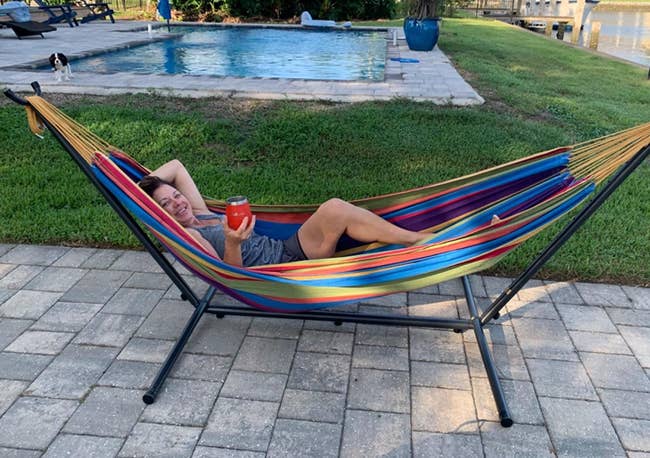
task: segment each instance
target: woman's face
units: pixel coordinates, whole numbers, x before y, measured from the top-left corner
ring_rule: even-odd
[[[194,217],[190,203],[185,196],[173,187],[165,184],[163,184],[156,189],[153,194],[154,200],[172,216],[176,220],[183,226],[189,226],[194,222]]]

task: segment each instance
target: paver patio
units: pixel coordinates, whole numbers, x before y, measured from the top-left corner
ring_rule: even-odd
[[[141,398],[192,310],[145,252],[0,244],[0,456],[22,457],[101,456],[245,457],[266,456],[478,456],[647,456],[650,452],[647,430],[650,425],[650,323],[647,317],[650,289],[581,283],[532,281],[509,306],[509,311],[490,327],[489,338],[515,422],[513,428],[501,428],[473,336],[436,330],[284,320],[205,316],[155,403],[146,407]],[[395,313],[458,315],[462,292],[458,282],[449,282],[422,290],[383,298],[354,308]],[[476,294],[493,295],[508,279],[473,276]]]

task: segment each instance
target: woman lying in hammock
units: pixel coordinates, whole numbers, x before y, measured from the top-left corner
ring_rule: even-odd
[[[338,240],[344,234],[360,242],[380,242],[390,244],[411,245],[425,238],[431,234],[413,232],[397,227],[371,212],[339,199],[331,199],[322,204],[288,240],[278,240],[254,233],[255,215],[249,220],[245,217],[238,229],[231,229],[223,216],[212,213],[207,207],[195,183],[181,162],[173,159],[143,178],[139,184],[153,199],[196,238],[208,252],[229,264],[239,266],[263,265],[329,257],[334,254]]]

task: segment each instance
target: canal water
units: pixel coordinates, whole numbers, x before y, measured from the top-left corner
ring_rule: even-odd
[[[618,57],[650,67],[650,12],[612,11],[596,11],[591,12],[586,19],[581,37],[583,45],[587,46],[592,25],[596,21],[601,22],[601,29],[598,47],[598,51]]]

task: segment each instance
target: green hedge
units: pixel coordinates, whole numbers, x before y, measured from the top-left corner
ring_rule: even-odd
[[[202,17],[206,17],[210,20],[217,20],[221,17],[227,16],[248,18],[259,17],[274,19],[288,19],[299,16],[303,11],[309,11],[313,18],[337,20],[393,18],[396,12],[396,0],[351,0],[344,2],[334,2],[330,0],[309,0],[305,1],[285,0],[172,0],[173,8],[181,11],[185,20],[192,20]]]

